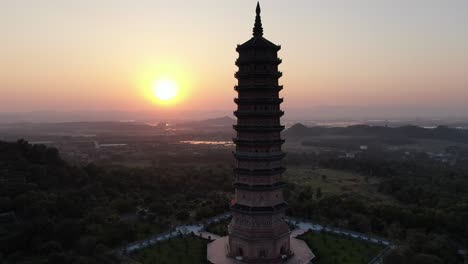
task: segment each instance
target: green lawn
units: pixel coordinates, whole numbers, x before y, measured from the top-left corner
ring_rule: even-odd
[[[208,240],[193,236],[182,238],[175,238],[148,248],[138,251],[130,257],[142,264],[207,264],[206,253]]]
[[[325,233],[308,232],[297,238],[304,240],[312,250],[316,256],[313,262],[315,264],[366,264],[376,256],[377,256],[380,251],[384,249],[384,246],[375,245],[361,240]]]
[[[372,244],[359,240],[327,233],[321,233],[309,232],[299,237],[307,243],[317,257],[314,260],[314,264],[366,264],[381,251],[385,247]],[[206,246],[209,241],[195,236],[191,236],[183,238],[175,238],[149,248],[138,251],[130,257],[141,264],[207,264],[206,255]],[[223,222],[218,224],[220,228]]]

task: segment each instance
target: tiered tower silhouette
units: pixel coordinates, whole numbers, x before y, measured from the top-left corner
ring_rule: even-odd
[[[279,83],[279,79],[282,75],[278,68],[282,61],[278,57],[278,51],[282,48],[264,38],[260,12],[260,6],[257,2],[255,25],[253,29],[253,37],[242,45],[238,45],[236,50],[239,54],[236,64],[239,69],[235,74],[239,84],[234,88],[239,95],[234,100],[238,107],[234,114],[237,118],[237,124],[233,126],[238,135],[233,139],[236,146],[234,154],[236,161],[234,181],[235,197],[230,205],[233,217],[229,227],[229,236],[216,240],[208,245],[208,260],[215,264],[228,263],[263,263],[267,264],[286,263],[307,263],[313,258],[313,254],[304,242],[290,237],[291,233],[284,217],[287,206],[283,197],[283,189],[285,184],[282,180],[282,175],[285,170],[281,162],[285,155],[281,148],[284,141],[281,137],[281,131],[285,128],[280,122],[280,118],[285,113],[279,108],[284,99],[279,97],[279,93],[283,88]]]
[[[279,93],[282,88],[277,81],[283,75],[278,70],[278,66],[281,62],[277,55],[281,47],[276,45],[264,38],[260,14],[260,5],[257,4],[255,25],[253,31],[253,38],[236,48],[240,58],[235,62],[239,69],[235,76],[238,80],[238,84],[234,89],[239,93],[235,101],[239,108],[233,113],[237,118],[237,125],[233,126],[237,133],[237,137],[233,140],[237,147],[234,155],[237,161],[235,172],[235,199],[231,208],[233,219],[229,227],[229,243],[230,255],[240,257],[247,262],[257,262],[261,259],[264,264],[266,260],[272,263],[280,262],[282,258],[287,258],[290,253],[290,232],[287,224],[284,220],[284,211],[287,207],[284,201],[282,189],[286,183],[281,181],[281,174],[286,170],[282,166],[281,161],[285,155],[281,150],[281,146],[284,142],[279,133],[285,128],[280,123],[280,118],[284,113],[279,109],[283,99],[279,97]]]

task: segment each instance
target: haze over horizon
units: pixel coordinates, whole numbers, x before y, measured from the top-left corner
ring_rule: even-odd
[[[17,112],[46,112],[65,113],[155,112],[169,116],[201,114],[206,117],[232,114],[235,80],[233,75],[237,68],[234,63],[236,57],[235,46],[251,36],[256,1],[157,1],[68,1],[46,0],[42,1],[9,1],[0,3],[0,31],[2,42],[0,69],[0,113],[0,117]],[[340,1],[261,1],[263,26],[266,38],[283,46],[280,55],[284,60],[279,69],[285,74],[281,81],[285,88],[281,93],[285,100],[286,118],[347,117],[467,117],[468,79],[466,72],[468,61],[468,34],[464,27],[468,22],[468,1],[378,1],[362,0],[350,2]],[[177,82],[183,92],[178,102],[168,106],[156,104],[147,95],[152,82],[161,78],[171,78]]]
[[[414,124],[422,122],[432,125],[452,124],[460,122],[468,124],[468,111],[463,109],[456,110],[431,108],[394,108],[342,107],[312,107],[314,108],[301,109],[287,108],[284,120],[287,122],[304,122],[311,121],[318,122],[322,121],[359,122],[375,121],[379,120],[399,123],[401,122]],[[73,122],[129,121],[146,122],[169,122],[204,120],[208,119],[228,117],[235,118],[230,110],[214,110],[208,111],[190,110],[159,109],[150,111],[72,111],[68,112],[62,111],[7,112],[0,112],[0,124],[5,123],[40,123]]]

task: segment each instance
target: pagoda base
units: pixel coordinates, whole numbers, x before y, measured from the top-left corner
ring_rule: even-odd
[[[228,235],[215,240],[207,245],[207,258],[210,263],[215,264],[245,264],[246,262],[227,256],[228,252],[227,253],[228,247],[229,239]],[[302,240],[291,237],[290,242],[290,248],[293,254],[289,259],[285,260],[281,260],[277,262],[254,262],[257,264],[277,264],[281,263],[290,264],[308,264],[315,256],[305,242]]]

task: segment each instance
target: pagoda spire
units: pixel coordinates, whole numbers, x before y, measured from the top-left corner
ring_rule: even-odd
[[[253,36],[256,37],[262,37],[263,35],[263,31],[261,19],[260,12],[261,14],[261,10],[259,2],[257,2],[256,12],[256,16],[255,23],[253,30]]]

